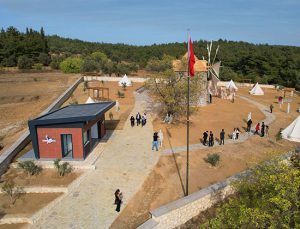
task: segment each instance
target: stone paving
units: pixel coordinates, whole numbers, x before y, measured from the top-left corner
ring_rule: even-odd
[[[269,112],[269,109],[265,106],[251,99],[244,96],[237,96],[240,98],[245,100],[250,103],[254,105],[263,112],[266,117],[265,119],[260,122],[265,122],[265,125],[268,125],[273,122],[276,118],[274,114]],[[255,125],[258,124],[254,122],[252,125],[251,133],[242,133],[239,135],[239,139],[234,141],[231,139],[225,139],[225,144],[234,144],[242,142],[246,140],[250,137],[252,136],[255,131]],[[176,147],[169,149],[168,149],[161,151],[162,156],[163,155],[170,155],[174,153],[179,153],[185,151],[186,151],[186,146],[178,146],[180,147]],[[189,148],[191,152],[192,151],[207,148],[209,146],[204,146],[204,145],[200,143],[198,144],[191,144]],[[216,141],[213,147],[222,147]]]
[[[123,130],[117,132],[112,139],[108,141],[99,157],[95,163],[95,170],[90,171],[89,173],[79,186],[73,190],[43,217],[30,227],[35,229],[38,228],[89,229],[108,228],[119,214],[115,211],[114,198],[114,191],[118,188],[123,192],[124,200],[121,210],[125,207],[128,202],[141,187],[145,179],[157,162],[160,156],[159,152],[152,151],[151,148],[153,129],[151,116],[148,112],[147,117],[147,124],[142,128],[142,126],[131,128],[129,118]],[[140,113],[147,109],[147,96],[136,93],[136,101],[132,114]]]

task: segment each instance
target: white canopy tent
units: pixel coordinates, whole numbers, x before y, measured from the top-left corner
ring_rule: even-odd
[[[282,136],[282,138],[286,139],[291,141],[300,142],[300,114],[292,123],[281,132]]]
[[[90,97],[89,96],[85,103],[85,104],[89,104],[94,103],[96,102]]]
[[[126,73],[119,82],[119,84],[118,82],[119,86],[123,86],[124,83],[126,83],[126,86],[132,86],[132,82],[131,81],[127,76]]]
[[[238,89],[235,84],[231,79],[230,81],[227,85],[226,88],[230,90],[234,90],[237,91]]]
[[[260,86],[259,87],[258,81],[255,86],[251,89],[250,94],[255,95],[264,95],[264,93]]]

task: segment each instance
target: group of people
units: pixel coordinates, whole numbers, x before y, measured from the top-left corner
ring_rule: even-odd
[[[205,131],[203,134],[203,145],[207,145],[208,142],[208,146],[211,147],[214,145],[214,136],[212,131],[208,132],[209,131]]]
[[[257,123],[256,127],[255,128],[255,134],[258,134],[259,136],[259,132],[260,130],[260,135],[261,137],[268,136],[269,134],[269,126],[264,124],[264,122],[262,122],[261,126],[260,123]]]
[[[142,116],[139,112],[138,112],[134,118],[133,114],[130,119],[131,125],[133,128],[135,125],[135,120],[138,127],[141,123],[142,128],[145,124],[146,125],[147,120],[147,116],[145,112]]]
[[[238,140],[240,132],[239,128],[234,128],[232,135],[232,140],[235,140],[233,141]]]
[[[153,136],[152,149],[153,151],[155,146],[156,150],[157,152],[158,150],[158,148],[163,146],[163,134],[161,128],[159,132],[154,132]]]

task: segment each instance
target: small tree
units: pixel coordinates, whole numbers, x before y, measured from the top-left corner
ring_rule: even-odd
[[[100,64],[95,61],[95,60],[90,57],[86,57],[82,63],[80,69],[81,72],[92,72],[96,71],[96,72],[100,70]]]
[[[124,98],[125,96],[126,95],[122,92],[120,92],[119,89],[117,94],[119,98]]]
[[[13,205],[15,204],[16,200],[20,197],[23,192],[24,194],[23,188],[15,185],[13,182],[6,182],[1,188],[2,192],[6,195],[10,197],[10,204]]]
[[[21,56],[18,59],[18,68],[21,69],[31,69],[34,63],[33,64],[33,60],[25,55]]]
[[[220,155],[216,153],[212,153],[214,154],[207,154],[207,158],[203,159],[206,160],[204,161],[212,165],[213,166],[215,166],[219,163],[220,159]]]
[[[24,170],[27,174],[31,176],[39,174],[42,170],[42,168],[34,163],[33,161],[23,161],[25,162],[20,162],[18,163],[18,167]]]
[[[69,57],[60,63],[60,69],[65,73],[79,73],[82,63],[82,59],[77,57]]]
[[[122,83],[122,87],[125,92],[127,85],[127,83],[126,82],[122,82],[121,85]]]
[[[67,162],[63,162],[65,163],[60,164],[61,159],[55,159],[54,161],[54,165],[57,170],[57,171],[60,177],[61,176],[65,176],[67,174],[72,172],[72,166]]]
[[[40,53],[38,59],[39,63],[40,63],[45,66],[48,66],[50,64],[51,60],[50,56],[48,54],[44,53]]]

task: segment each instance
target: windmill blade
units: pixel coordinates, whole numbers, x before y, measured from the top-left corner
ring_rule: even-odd
[[[219,50],[219,45],[218,45],[213,59],[212,64],[214,64],[215,59]]]
[[[221,65],[221,61],[218,62],[212,65],[211,69],[213,73],[214,74],[219,78],[220,67]]]

